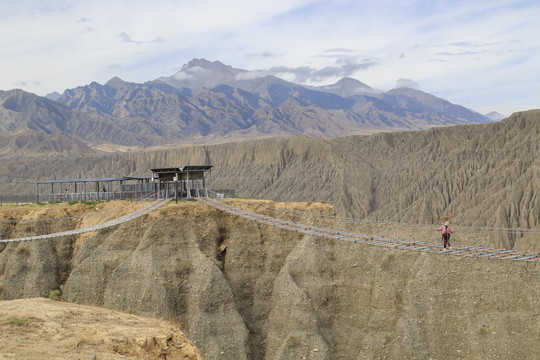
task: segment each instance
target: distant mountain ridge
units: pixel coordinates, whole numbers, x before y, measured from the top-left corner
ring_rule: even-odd
[[[404,88],[378,93],[369,86],[351,78],[343,78],[334,85],[318,87],[305,87],[270,75],[259,77],[245,70],[232,68],[217,61],[213,62],[203,59],[193,59],[174,75],[160,78],[143,84],[129,83],[115,77],[103,85],[95,83],[65,91],[57,100],[76,111],[101,113],[113,117],[122,128],[151,145],[198,139],[208,140],[250,138],[274,136],[293,136],[304,135],[329,138],[356,133],[423,129],[427,127],[491,122],[480,114],[418,90]]]
[[[492,111],[490,112],[484,115],[484,116],[495,122],[500,121],[507,117],[507,116],[494,111]]]
[[[317,87],[302,86],[276,77],[234,68],[217,61],[211,62],[204,59],[193,59],[172,76],[159,78],[142,84],[130,82],[114,77],[103,85],[96,82],[65,91],[59,96],[52,94],[45,98],[19,90],[0,91],[0,131],[11,133],[24,130],[42,131],[50,135],[60,132],[76,140],[95,147],[112,145],[143,148],[150,146],[221,142],[267,137],[304,135],[325,138],[333,138],[346,135],[424,129],[431,127],[491,122],[487,117],[463,107],[418,90],[403,88],[380,92],[355,79],[345,77],[332,85]]]
[[[74,110],[64,104],[17,89],[8,91],[0,91],[0,131],[14,134],[29,130],[42,132],[51,135],[61,132],[72,137],[78,141],[95,144],[104,143],[126,143],[143,144],[143,142],[116,125],[114,118],[98,112],[84,112]]]

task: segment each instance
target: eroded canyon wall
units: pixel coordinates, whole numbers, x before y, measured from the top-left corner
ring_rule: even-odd
[[[540,334],[540,278],[537,265],[512,262],[416,253],[395,249],[386,249],[342,241],[323,239],[275,228],[232,216],[196,203],[183,203],[166,207],[132,222],[107,231],[99,231],[80,245],[75,238],[9,244],[0,248],[0,294],[3,299],[45,296],[53,289],[61,288],[63,300],[121,310],[136,309],[139,313],[163,318],[177,323],[208,359],[308,359],[435,358],[502,359],[531,358],[540,352],[538,341]]]

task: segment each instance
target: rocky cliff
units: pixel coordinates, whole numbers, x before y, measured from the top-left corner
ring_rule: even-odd
[[[326,240],[283,230],[235,217],[197,203],[170,205],[133,222],[97,233],[85,240],[69,238],[59,240],[9,244],[0,246],[0,295],[3,300],[47,295],[51,289],[61,288],[63,300],[121,310],[132,308],[143,314],[156,316],[175,322],[198,347],[206,359],[367,359],[378,358],[401,359],[501,359],[532,358],[540,352],[539,338],[540,279],[537,264],[409,252],[395,249],[385,249],[336,240]],[[316,214],[333,215],[332,206],[321,204],[280,204],[294,210],[309,210],[296,219],[306,223],[316,220]],[[255,210],[263,212],[279,205],[269,203]],[[406,230],[413,235],[415,228]]]

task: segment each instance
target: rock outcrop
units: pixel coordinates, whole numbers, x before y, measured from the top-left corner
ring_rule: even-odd
[[[418,359],[441,358],[502,359],[531,358],[540,351],[537,340],[540,333],[538,310],[540,303],[539,273],[536,264],[418,253],[374,247],[344,241],[323,239],[275,228],[232,216],[196,203],[184,203],[167,207],[118,228],[96,233],[77,248],[75,239],[13,244],[0,248],[0,297],[7,299],[37,296],[59,287],[66,301],[121,310],[136,309],[140,314],[156,316],[175,322],[198,347],[205,359],[288,359],[413,358]],[[63,247],[71,248],[75,251],[62,257],[71,264],[67,277],[47,275],[57,273]],[[327,215],[334,213],[329,205],[320,204],[315,211]]]

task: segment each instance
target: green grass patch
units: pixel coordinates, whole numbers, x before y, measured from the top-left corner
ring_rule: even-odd
[[[77,204],[83,204],[89,206],[90,208],[91,209],[97,205],[106,202],[110,201],[109,200],[105,201],[99,200],[93,201],[89,200],[81,201],[73,200],[71,200],[66,203],[71,206]]]
[[[134,315],[138,315],[138,313],[137,309],[133,308],[128,308],[127,310],[126,308],[126,313]]]
[[[13,316],[9,318],[8,321],[11,325],[20,326],[27,326],[30,324],[30,320],[28,318],[22,317]]]
[[[58,289],[56,290],[51,290],[49,294],[49,299],[53,301],[59,301],[60,299],[60,290]]]
[[[298,336],[297,336],[292,335],[287,338],[287,346],[291,348],[294,347],[296,347],[300,345],[300,340]]]
[[[92,207],[104,202],[105,201],[80,201],[80,203],[90,206],[92,206]]]
[[[237,195],[236,194],[234,198],[239,199],[250,199],[247,197],[241,196]]]

